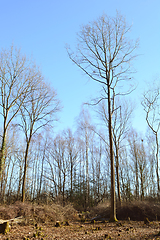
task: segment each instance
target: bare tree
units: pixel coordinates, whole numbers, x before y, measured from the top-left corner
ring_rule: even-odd
[[[86,109],[82,109],[82,111],[80,113],[78,120],[78,132],[82,134],[81,135],[83,139],[84,143],[85,155],[85,165],[86,169],[85,173],[86,179],[86,208],[89,202],[89,194],[90,190],[89,181],[89,147],[90,141],[92,137],[93,133],[92,128],[93,128],[91,124],[91,118],[89,113]]]
[[[135,191],[134,189],[135,195],[137,200],[139,200],[139,195],[141,199],[142,202],[144,199],[145,193],[147,193],[148,183],[148,178],[150,182],[151,181],[149,178],[149,171],[148,167],[150,160],[150,154],[148,154],[148,147],[146,144],[146,143],[145,139],[142,138],[142,134],[138,134],[133,128],[132,131],[130,133],[128,140],[130,148],[130,156],[133,163],[132,165],[131,163],[132,174],[133,172],[133,177],[132,181],[135,187]]]
[[[5,151],[6,139],[7,131],[12,121],[18,113],[27,95],[32,84],[33,79],[37,73],[35,70],[35,66],[28,60],[27,60],[25,56],[21,54],[20,50],[15,48],[13,46],[8,50],[2,50],[0,54],[0,106],[1,110],[0,113],[2,118],[3,126],[2,133],[1,137],[2,139],[0,150],[0,179],[4,165]]]
[[[130,127],[130,122],[133,109],[131,102],[130,104],[126,101],[121,101],[118,97],[115,102],[115,105],[116,111],[114,111],[112,119],[112,129],[114,148],[114,153],[116,161],[116,169],[117,185],[117,189],[118,195],[119,205],[121,205],[121,196],[120,189],[119,170],[119,157],[121,148],[123,148],[125,144],[124,140],[126,139],[127,133]],[[101,101],[101,102],[98,107],[97,114],[98,112],[98,115],[102,121],[103,125],[108,128],[108,113],[106,103],[105,101]]]
[[[149,188],[148,193],[149,197],[155,198],[157,194],[157,182],[155,177],[156,171],[156,165],[157,167],[155,156],[156,149],[155,138],[153,131],[148,127],[148,129],[146,133],[147,150],[148,152],[149,168],[149,174],[147,174],[148,178],[148,184]]]
[[[27,166],[27,162],[29,150],[29,148],[33,135],[38,132],[41,128],[49,126],[51,127],[51,122],[52,122],[57,119],[56,118],[56,114],[60,109],[59,101],[57,100],[56,96],[56,92],[49,86],[45,83],[41,75],[39,73],[38,79],[33,79],[38,81],[35,81],[35,85],[34,87],[30,89],[30,93],[27,98],[27,102],[22,105],[20,110],[21,116],[21,122],[19,125],[23,131],[25,135],[26,145],[25,155],[24,166],[24,171],[22,189],[22,200],[24,203],[25,197],[25,186],[26,180]]]
[[[59,191],[58,192],[58,194],[56,194],[57,200],[61,200],[62,198],[63,204],[64,206],[65,204],[65,196],[66,184],[67,176],[70,166],[70,164],[68,160],[68,154],[66,154],[66,139],[61,135],[63,134],[58,134],[53,141],[53,143],[50,143],[49,156],[47,159],[48,167],[49,165],[49,170],[46,175],[46,176],[49,180],[50,178],[51,184],[54,184],[55,192]]]
[[[70,199],[72,202],[73,192],[73,188],[74,180],[73,182],[74,173],[77,163],[78,159],[77,161],[78,155],[78,150],[76,148],[76,140],[70,128],[68,128],[65,132],[64,130],[64,135],[66,146],[66,154],[68,155],[67,158],[69,164],[70,180]]]
[[[76,48],[77,52],[72,52],[69,48],[67,49],[68,53],[70,59],[92,79],[102,85],[102,94],[97,100],[94,104],[98,104],[101,100],[106,99],[108,107],[108,120],[109,142],[110,150],[111,172],[111,210],[110,221],[116,221],[115,193],[115,182],[114,159],[113,143],[112,130],[112,117],[114,110],[114,100],[117,95],[130,93],[133,89],[133,82],[130,75],[131,73],[131,62],[135,56],[133,53],[137,46],[137,41],[134,45],[127,37],[127,34],[131,28],[126,25],[125,19],[117,13],[117,15],[114,19],[104,15],[96,21],[90,23],[83,27],[78,35],[78,43]]]
[[[136,199],[139,200],[139,187],[140,189],[139,184],[139,163],[138,165],[139,160],[138,147],[136,146],[139,146],[140,142],[139,138],[138,140],[138,135],[136,131],[134,130],[132,130],[129,136],[128,143],[129,141],[130,149],[131,159],[133,159],[134,167],[133,165],[133,170],[135,177],[135,191]]]
[[[156,154],[155,152],[156,158],[156,169],[157,183],[158,195],[160,190],[159,177],[159,142],[158,135],[160,128],[160,85],[156,83],[154,83],[154,86],[149,86],[149,90],[145,91],[143,95],[142,105],[144,108],[145,113],[146,111],[146,121],[149,127],[153,133],[155,137],[156,147]]]

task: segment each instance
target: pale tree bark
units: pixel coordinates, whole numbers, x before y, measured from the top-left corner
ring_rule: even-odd
[[[77,66],[81,69],[93,80],[101,84],[103,92],[101,96],[97,100],[94,104],[98,104],[101,100],[106,99],[108,107],[108,128],[110,148],[111,179],[111,211],[110,220],[115,222],[116,218],[115,195],[115,180],[114,157],[113,143],[112,128],[112,115],[114,111],[114,99],[117,95],[124,94],[129,94],[133,89],[133,82],[130,75],[131,73],[131,62],[135,56],[133,53],[137,46],[138,43],[132,44],[127,37],[127,34],[130,29],[126,24],[125,19],[117,13],[117,15],[114,19],[104,15],[96,21],[90,23],[85,26],[83,26],[78,36],[77,52],[72,52],[69,48],[67,49],[69,57]],[[124,90],[122,93],[122,85]]]
[[[119,169],[119,158],[118,149],[116,146],[116,158],[115,156],[116,160],[116,170],[117,184],[118,199],[119,206],[121,207],[122,201],[121,195],[120,184]]]
[[[92,176],[93,188],[92,186],[93,190],[93,193],[95,204],[97,199],[96,183],[96,171],[95,158],[96,160],[95,153],[95,147],[93,143],[92,142],[91,151],[91,160],[92,172]]]
[[[84,163],[83,165],[84,159],[84,143],[82,139],[78,136],[77,139],[78,147],[79,157],[78,155],[79,159],[79,176],[78,180],[79,194],[82,195],[82,193],[83,185],[82,187],[83,181],[83,173],[84,175],[83,168]]]
[[[2,134],[1,136],[2,140],[0,150],[0,179],[2,174],[4,163],[5,154],[6,138],[8,129],[12,121],[17,115],[20,109],[28,94],[30,88],[32,84],[32,80],[35,75],[35,68],[33,64],[29,61],[21,54],[20,50],[15,48],[13,46],[8,50],[2,50],[0,54],[0,104],[1,112],[0,112],[2,119],[3,124]]]
[[[7,164],[6,161],[3,169],[3,172],[1,180],[1,191],[0,198],[1,202],[5,203],[5,198],[6,188],[8,180],[9,171],[10,165],[10,163],[9,160]]]

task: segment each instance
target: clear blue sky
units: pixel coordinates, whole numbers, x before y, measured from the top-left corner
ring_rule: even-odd
[[[60,116],[60,122],[57,128],[62,130],[67,127],[72,127],[75,119],[80,113],[81,104],[86,101],[96,94],[98,85],[92,81],[89,81],[71,61],[68,57],[65,48],[65,44],[67,43],[74,47],[76,43],[76,34],[79,30],[80,24],[86,24],[90,21],[95,20],[104,13],[114,17],[117,9],[125,18],[128,24],[133,24],[131,36],[134,39],[140,38],[140,44],[139,53],[142,54],[135,62],[135,67],[137,71],[135,77],[138,83],[138,87],[133,98],[137,101],[145,85],[145,81],[152,81],[155,77],[160,76],[160,0],[83,0],[79,1],[73,0],[0,0],[0,37],[0,48],[9,48],[13,42],[16,47],[21,47],[22,51],[29,57],[32,55],[38,66],[40,66],[44,75],[57,91],[58,97],[61,101],[64,107]],[[142,109],[138,106],[135,118],[134,125],[139,130],[143,129],[145,121]]]

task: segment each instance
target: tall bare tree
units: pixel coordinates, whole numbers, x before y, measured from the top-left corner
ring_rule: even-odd
[[[0,109],[0,113],[2,120],[3,126],[1,138],[2,139],[1,143],[0,152],[0,179],[2,172],[4,163],[6,139],[7,131],[13,119],[15,118],[19,111],[28,94],[29,90],[32,85],[32,81],[36,74],[35,67],[24,55],[22,55],[20,50],[12,46],[9,50],[2,50],[0,53]]]
[[[156,154],[155,152],[156,158],[156,171],[157,181],[157,185],[158,195],[160,192],[159,173],[159,142],[158,135],[160,128],[160,87],[159,83],[155,82],[154,85],[150,86],[149,85],[149,90],[145,91],[143,95],[142,105],[146,114],[146,121],[149,127],[153,133],[155,137],[156,147]]]
[[[33,135],[38,132],[38,130],[42,128],[43,127],[52,126],[51,123],[52,122],[57,118],[56,114],[60,109],[59,101],[58,100],[56,96],[56,92],[49,86],[44,82],[42,75],[41,76],[40,73],[35,82],[36,83],[34,87],[30,89],[30,93],[27,98],[27,102],[23,104],[20,110],[21,114],[21,122],[19,125],[23,131],[25,135],[26,145],[25,155],[24,168],[23,182],[22,187],[22,202],[24,202],[25,198],[25,188],[26,180],[27,166],[27,162],[29,150],[29,148]]]
[[[82,26],[82,28],[78,35],[78,42],[75,53],[68,48],[67,50],[70,59],[92,79],[102,85],[102,94],[97,100],[94,104],[98,104],[101,100],[106,99],[108,107],[108,122],[109,142],[110,150],[111,172],[111,210],[110,221],[116,221],[115,193],[115,181],[114,158],[113,144],[112,129],[112,117],[114,110],[114,99],[117,95],[130,93],[133,89],[133,82],[130,75],[133,70],[133,68],[131,72],[131,62],[135,56],[133,53],[137,46],[137,42],[135,43],[131,42],[127,37],[127,34],[131,28],[127,26],[125,19],[117,13],[117,17],[111,18],[106,15],[104,15],[97,20],[98,21],[91,22],[85,26]]]

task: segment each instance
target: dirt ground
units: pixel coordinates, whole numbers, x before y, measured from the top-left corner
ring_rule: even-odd
[[[59,227],[55,227],[55,224],[49,223],[51,224],[42,224],[34,226],[33,225],[23,226],[18,224],[14,224],[11,228],[10,232],[5,235],[1,234],[0,239],[4,239],[8,240],[15,239],[19,240],[25,239],[23,240],[33,239],[50,240],[54,239],[65,240],[91,239],[95,240],[110,239],[124,239],[129,240],[133,239],[137,240],[144,239],[160,239],[160,222],[156,221],[145,224],[144,221],[119,221],[114,223],[105,222],[103,223],[99,222],[93,223],[87,222],[83,223],[77,222],[69,222],[69,226],[65,226],[63,225]]]

